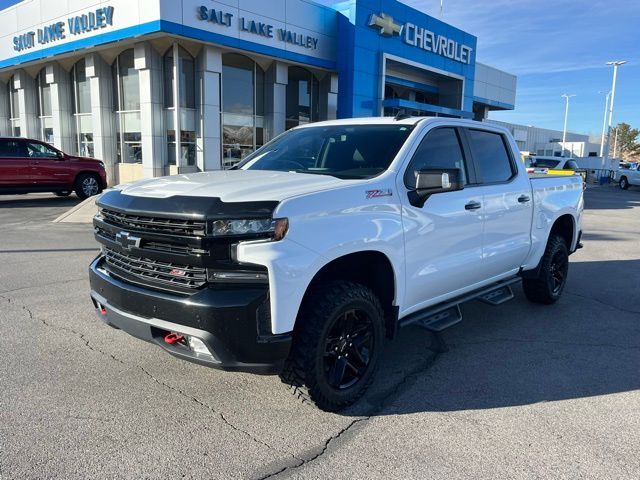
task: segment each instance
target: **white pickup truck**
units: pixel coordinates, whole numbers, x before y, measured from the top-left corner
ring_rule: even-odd
[[[616,171],[615,178],[618,182],[621,189],[626,190],[631,186],[640,186],[640,170],[638,167],[639,164],[636,163],[627,168],[620,168]]]
[[[376,118],[323,122],[293,129],[271,141],[231,171],[218,171],[146,180],[109,190],[100,197],[93,228],[103,250],[90,267],[91,298],[100,318],[108,324],[157,345],[180,358],[216,368],[264,373],[279,373],[295,394],[325,410],[337,410],[358,400],[372,380],[386,340],[394,338],[398,329],[415,323],[437,333],[461,320],[459,304],[474,299],[497,305],[514,297],[509,286],[521,280],[528,300],[549,305],[559,299],[568,276],[568,256],[580,246],[584,186],[581,176],[529,176],[507,129],[466,120],[425,118]]]

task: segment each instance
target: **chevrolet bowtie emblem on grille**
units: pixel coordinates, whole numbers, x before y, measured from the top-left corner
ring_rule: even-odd
[[[120,232],[116,234],[115,239],[117,243],[127,250],[131,250],[133,248],[139,248],[141,243],[142,238],[133,236],[127,232]]]
[[[379,32],[381,35],[388,36],[400,35],[403,29],[403,25],[396,23],[393,17],[384,13],[379,14],[381,15],[371,14],[369,21],[369,26],[373,28],[379,28]]]

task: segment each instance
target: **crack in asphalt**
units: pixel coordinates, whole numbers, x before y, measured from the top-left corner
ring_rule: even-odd
[[[221,412],[216,410],[210,405],[176,387],[170,385],[156,377],[142,366],[133,364],[133,366],[141,371],[148,377],[156,383],[209,410],[221,419],[223,423],[233,430],[250,438],[252,441],[280,454],[284,454],[290,456],[299,461],[303,461],[291,453],[282,451],[259,439],[254,436],[249,432],[235,425]],[[71,333],[78,337],[90,351],[106,356],[119,363],[127,367],[131,366],[121,359],[110,353],[102,350],[92,345],[89,339],[83,334],[67,326],[54,325],[42,318],[36,317],[30,309],[26,305],[17,303],[9,297],[0,295],[0,298],[6,299],[8,303],[12,303],[26,312],[31,320],[40,321],[43,325],[56,330],[60,330]]]
[[[356,427],[361,427],[368,421],[379,414],[386,407],[395,400],[408,388],[413,384],[417,377],[432,367],[440,357],[443,352],[434,351],[434,355],[429,357],[426,361],[420,363],[403,376],[401,380],[378,396],[379,400],[373,404],[370,412],[366,415],[352,420],[349,424],[327,439],[319,449],[316,449],[312,455],[299,461],[299,462],[285,466],[273,472],[255,478],[255,480],[266,480],[287,475],[313,462],[326,454],[329,449],[334,442],[339,442],[341,438],[352,432]],[[438,345],[434,341],[431,346]]]
[[[80,278],[64,280],[65,281],[60,281],[29,286],[21,287],[9,290],[0,291],[0,295],[5,294],[14,293],[19,291],[26,290],[34,288],[40,288],[55,285],[61,285],[81,281],[86,281],[86,276]],[[8,297],[1,297],[4,298],[10,298]]]

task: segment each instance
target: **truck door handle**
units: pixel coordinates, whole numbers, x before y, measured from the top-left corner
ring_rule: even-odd
[[[527,195],[522,194],[518,199],[518,202],[521,203],[526,203],[530,201],[530,197]]]
[[[465,209],[468,210],[476,210],[481,208],[482,207],[481,203],[480,203],[476,201],[472,201],[465,205]]]

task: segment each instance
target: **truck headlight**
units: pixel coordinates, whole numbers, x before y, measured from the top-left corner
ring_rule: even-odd
[[[252,219],[216,220],[211,223],[211,234],[215,237],[253,235],[262,235],[267,234],[271,236],[276,240],[281,240],[285,235],[288,229],[288,219],[285,218],[281,219]]]

